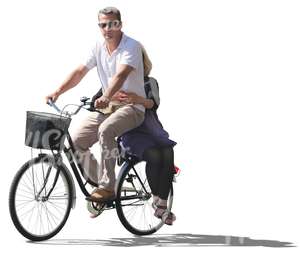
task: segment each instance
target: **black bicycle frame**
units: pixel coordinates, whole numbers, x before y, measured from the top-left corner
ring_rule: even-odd
[[[82,165],[73,157],[76,153],[76,152],[72,139],[69,133],[67,131],[66,136],[67,140],[69,144],[69,148],[64,145],[63,151],[65,154],[69,162],[74,174],[78,184],[82,192],[86,197],[90,196],[90,194],[87,190],[85,186],[85,185],[87,181],[83,181],[84,176],[82,176],[84,172]],[[124,160],[127,162],[128,166],[132,168],[147,195],[149,194],[140,178],[135,169],[134,166],[136,162],[134,159],[133,159],[128,158]],[[136,198],[143,198],[143,196],[137,195],[133,196],[130,196],[122,198],[121,200],[128,200]]]
[[[83,194],[88,197],[90,194],[87,190],[83,181],[81,177],[81,174],[85,173],[84,172],[83,168],[80,163],[75,160],[73,155],[75,155],[76,151],[74,147],[74,145],[70,135],[69,132],[67,132],[66,137],[69,144],[69,148],[68,149],[65,145],[63,149],[63,150],[70,164],[76,179]],[[78,169],[79,167],[79,171]],[[79,172],[80,170],[80,174]]]

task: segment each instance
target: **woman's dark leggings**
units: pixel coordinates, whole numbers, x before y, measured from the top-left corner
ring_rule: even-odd
[[[153,195],[157,196],[163,200],[167,200],[172,183],[174,172],[174,156],[173,147],[156,147],[154,148],[148,149],[143,153],[143,158],[146,162],[146,173],[149,184]]]

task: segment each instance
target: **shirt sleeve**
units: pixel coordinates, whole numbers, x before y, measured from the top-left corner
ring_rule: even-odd
[[[87,68],[89,70],[95,67],[96,67],[97,63],[96,57],[97,47],[97,43],[92,49],[89,54],[84,63],[84,64]]]
[[[141,46],[137,43],[132,45],[131,46],[126,48],[121,56],[120,62],[119,63],[121,64],[128,65],[134,68],[135,69],[137,69],[140,62],[141,60],[142,62],[142,55]]]

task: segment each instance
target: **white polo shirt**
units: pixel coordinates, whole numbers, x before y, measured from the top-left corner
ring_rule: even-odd
[[[106,47],[105,42],[98,41],[95,46],[94,46],[90,55],[86,61],[85,65],[89,70],[97,66],[97,70],[102,87],[104,92],[107,88],[111,79],[116,73],[120,64],[123,64],[131,66],[134,68],[130,73],[120,89],[126,92],[133,92],[140,96],[146,98],[144,87],[144,72],[141,45],[139,42],[127,36],[123,32],[122,38],[117,48],[110,55]],[[137,104],[133,105],[140,110],[145,111],[144,106]]]

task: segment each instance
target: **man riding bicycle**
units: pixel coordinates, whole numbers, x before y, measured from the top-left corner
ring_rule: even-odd
[[[134,93],[146,99],[144,88],[144,71],[142,53],[142,47],[139,42],[124,34],[121,29],[122,27],[121,15],[119,10],[113,7],[108,7],[99,11],[98,17],[100,30],[104,38],[104,43],[98,42],[93,48],[90,55],[85,63],[78,66],[69,76],[55,92],[47,96],[46,100],[52,99],[54,102],[62,94],[68,90],[76,86],[81,80],[92,68],[97,67],[97,71],[100,79],[103,95],[95,101],[95,108],[102,109],[105,115],[95,112],[92,113],[82,122],[80,127],[72,137],[76,150],[80,152],[83,156],[81,158],[85,171],[98,183],[98,188],[87,199],[94,202],[100,202],[109,199],[114,198],[115,194],[114,190],[115,184],[115,172],[116,156],[113,152],[117,149],[117,144],[115,138],[138,126],[143,122],[144,118],[145,107],[141,104],[126,103],[113,100],[113,96],[117,91],[121,90],[125,92]],[[101,150],[100,165],[91,153],[90,149],[98,140]]]

